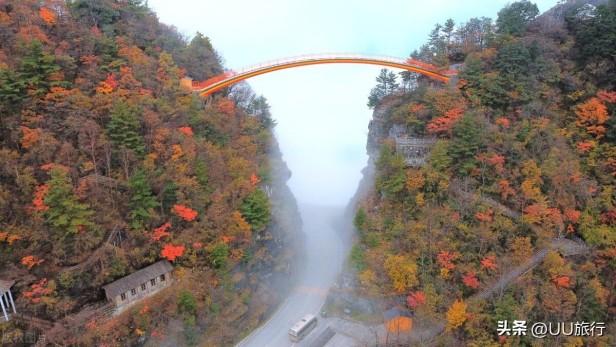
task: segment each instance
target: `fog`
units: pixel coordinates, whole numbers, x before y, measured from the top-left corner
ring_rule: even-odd
[[[210,38],[214,46],[223,57],[227,68],[236,69],[268,60],[297,55],[330,52],[345,52],[404,57],[424,43],[435,23],[443,23],[449,17],[460,23],[472,17],[486,16],[494,18],[498,12],[509,0],[480,0],[468,1],[438,0],[429,2],[414,0],[371,1],[317,0],[310,1],[288,0],[251,1],[245,0],[149,0],[149,5],[156,11],[163,22],[174,25],[189,38],[198,30]],[[367,127],[371,112],[365,105],[379,68],[372,65],[334,65],[305,67],[275,72],[250,79],[249,83],[257,93],[266,96],[272,108],[272,115],[278,123],[276,133],[284,158],[293,174],[289,184],[299,202],[326,205],[344,205],[354,193],[360,178],[360,171],[366,163],[365,147]],[[557,0],[537,0],[537,4],[542,12],[555,4]]]

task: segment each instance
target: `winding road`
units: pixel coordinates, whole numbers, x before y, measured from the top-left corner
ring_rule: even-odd
[[[328,290],[334,282],[341,269],[347,253],[349,242],[345,242],[344,238],[347,233],[342,229],[344,217],[344,207],[300,205],[300,209],[306,241],[305,260],[305,266],[299,276],[298,284],[269,320],[239,343],[237,347],[287,347],[295,345],[289,340],[288,330],[293,324],[306,314],[318,314],[325,301]]]

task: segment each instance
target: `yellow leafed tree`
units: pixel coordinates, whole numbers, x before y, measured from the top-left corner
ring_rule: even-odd
[[[389,255],[386,260],[384,266],[387,273],[392,282],[393,289],[399,293],[406,291],[418,283],[416,275],[417,273],[417,268],[416,264],[406,257],[399,255]]]
[[[460,300],[456,300],[452,305],[447,312],[446,316],[447,320],[447,329],[452,330],[457,328],[461,326],[466,321],[467,317],[467,311],[466,313],[467,306],[464,302]]]

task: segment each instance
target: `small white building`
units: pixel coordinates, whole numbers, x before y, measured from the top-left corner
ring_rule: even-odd
[[[117,313],[146,297],[151,295],[168,286],[172,283],[172,266],[167,260],[161,260],[113,282],[103,286],[108,301],[114,305]]]
[[[11,280],[4,280],[0,279],[0,305],[4,319],[7,321],[9,320],[9,316],[11,309],[14,314],[17,314],[16,310],[11,291],[10,290],[13,285],[14,285],[15,281]]]

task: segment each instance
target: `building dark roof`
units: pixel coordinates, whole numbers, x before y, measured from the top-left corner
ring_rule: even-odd
[[[3,293],[7,291],[12,287],[15,282],[14,280],[4,280],[0,279],[0,293]]]
[[[106,285],[102,287],[105,291],[108,299],[112,299],[117,296],[134,288],[138,288],[141,284],[146,282],[163,274],[171,272],[173,268],[171,264],[166,260],[161,260],[137,271],[131,274]]]
[[[383,314],[385,321],[388,321],[397,317],[411,317],[411,315],[409,311],[405,309],[398,307],[394,307],[384,312]]]

